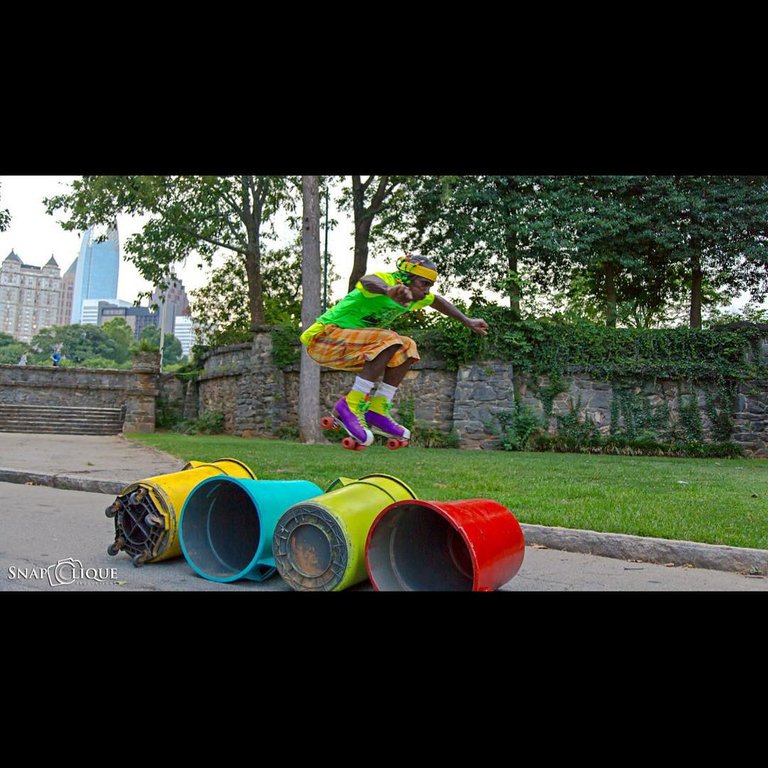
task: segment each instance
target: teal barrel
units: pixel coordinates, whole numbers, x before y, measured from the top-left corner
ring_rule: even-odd
[[[272,540],[276,523],[283,513],[292,506],[323,493],[320,487],[311,482],[300,480],[280,481],[243,479],[225,476],[216,476],[202,481],[189,494],[181,511],[179,527],[182,553],[191,568],[202,577],[217,582],[232,582],[242,578],[261,581],[273,575],[276,569],[272,548]]]

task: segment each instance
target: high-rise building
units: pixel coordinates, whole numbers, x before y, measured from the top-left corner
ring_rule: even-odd
[[[174,333],[175,317],[189,315],[190,308],[189,301],[182,281],[172,274],[165,289],[157,288],[152,293],[150,304],[157,306],[161,319],[161,329],[163,333]]]
[[[119,268],[119,241],[116,221],[108,229],[104,240],[100,242],[92,227],[88,228],[82,236],[81,246],[77,261],[73,292],[71,323],[83,323],[83,302],[88,299],[105,300],[116,303]]]
[[[191,317],[187,315],[175,316],[174,334],[181,344],[183,355],[188,357],[192,346],[197,341],[196,337],[195,328]]]
[[[58,316],[57,320],[55,324],[60,326],[69,325],[71,322],[74,287],[77,263],[77,256],[62,277],[62,292]]]
[[[43,267],[24,264],[20,257],[12,250],[0,266],[0,331],[11,335],[20,341],[29,342],[43,328],[55,325],[58,321],[62,290],[62,280],[59,267],[53,255]]]
[[[133,306],[131,302],[119,299],[113,299],[108,302],[101,299],[84,299],[82,305],[81,324],[86,324],[101,325],[101,308],[105,306],[114,306],[120,308],[128,308]]]
[[[117,317],[122,318],[131,327],[133,334],[135,340],[139,340],[145,327],[150,325],[157,326],[159,319],[159,314],[146,307],[124,306],[116,306],[110,302],[99,302],[98,315],[98,325],[102,325],[107,322]]]

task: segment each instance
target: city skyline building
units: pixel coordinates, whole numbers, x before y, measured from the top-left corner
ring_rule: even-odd
[[[148,326],[158,326],[159,314],[146,307],[136,307],[132,305],[120,306],[100,300],[98,307],[98,322],[99,326],[117,317],[122,318],[132,329],[134,340],[139,340],[144,329]]]
[[[74,283],[76,274],[77,256],[62,277],[62,292],[57,319],[55,324],[60,326],[69,325],[71,321],[74,287]]]
[[[89,227],[82,235],[80,251],[76,261],[76,269],[73,287],[72,310],[69,321],[73,324],[85,322],[83,312],[85,300],[104,300],[117,303],[117,293],[120,257],[119,252],[119,238],[116,222],[109,226],[103,241],[95,232],[93,227]],[[97,323],[97,312],[94,319],[86,321]]]
[[[43,267],[24,264],[21,258],[12,250],[0,265],[0,332],[8,334],[20,341],[29,342],[43,328],[55,325],[58,319],[62,292],[62,280],[59,266],[53,255]]]
[[[190,315],[190,304],[182,281],[174,274],[169,277],[168,285],[164,290],[158,287],[151,293],[150,306],[156,305],[161,318],[160,326],[162,334],[171,333],[176,335],[174,330],[177,317]]]
[[[181,345],[183,355],[189,357],[192,346],[196,343],[197,339],[194,323],[189,315],[181,315],[175,317],[174,331],[174,335],[179,341]]]

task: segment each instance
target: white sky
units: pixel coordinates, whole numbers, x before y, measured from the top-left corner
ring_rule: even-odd
[[[0,262],[13,249],[26,265],[42,266],[54,255],[63,275],[78,254],[80,246],[80,232],[66,232],[57,222],[63,216],[46,214],[42,199],[67,192],[77,176],[0,176],[0,209],[8,209],[11,215],[10,227],[0,234]],[[339,300],[346,292],[347,282],[352,265],[354,244],[351,218],[335,209],[331,201],[330,216],[338,221],[337,227],[329,231],[328,250],[336,271],[342,277],[330,287],[331,297]],[[146,219],[118,216],[118,222],[121,256],[118,285],[118,298],[133,302],[139,293],[153,288],[124,257],[124,245],[129,236],[139,231]],[[191,256],[184,265],[177,265],[177,274],[188,293],[206,283],[209,270],[196,267],[200,260]],[[383,257],[369,256],[369,271],[392,269],[394,253]],[[286,245],[297,236],[286,225],[279,228],[281,241],[264,244],[271,249]],[[324,210],[321,210],[321,255],[324,248]]]

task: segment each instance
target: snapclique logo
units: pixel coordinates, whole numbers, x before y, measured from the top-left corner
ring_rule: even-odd
[[[117,570],[113,568],[84,568],[80,560],[69,558],[60,560],[55,564],[45,567],[20,568],[13,566],[8,567],[9,580],[47,580],[51,587],[73,584],[78,581],[90,581],[103,582],[117,577]]]

